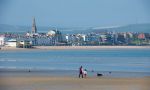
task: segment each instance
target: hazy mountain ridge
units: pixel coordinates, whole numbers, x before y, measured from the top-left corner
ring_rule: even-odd
[[[130,25],[122,26],[114,28],[109,28],[106,30],[110,31],[123,32],[148,32],[149,34],[150,30],[150,24],[132,24]]]
[[[59,30],[63,33],[82,33],[95,32],[108,31],[123,32],[146,32],[150,33],[150,23],[146,23],[148,24],[133,24],[124,26],[112,27],[104,27],[106,28],[100,27],[57,27],[58,31]],[[0,24],[0,32],[30,32],[31,30],[31,26],[16,26],[4,24]],[[45,32],[45,33],[49,31],[50,30],[56,29],[57,28],[52,27],[48,27],[45,26],[41,27],[37,27],[39,33],[40,32]]]

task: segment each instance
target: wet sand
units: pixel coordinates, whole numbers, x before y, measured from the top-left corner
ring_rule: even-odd
[[[54,77],[50,76],[46,77],[40,76],[33,76],[27,77],[29,76],[11,77],[7,77],[3,76],[5,77],[0,77],[0,90],[149,90],[150,86],[150,77],[134,78],[114,78],[96,77],[89,77],[85,78],[69,77]]]

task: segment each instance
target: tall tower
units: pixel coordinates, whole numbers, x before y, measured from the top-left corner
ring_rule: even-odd
[[[35,18],[33,18],[32,25],[32,31],[30,32],[34,33],[37,33],[36,23],[35,22]]]

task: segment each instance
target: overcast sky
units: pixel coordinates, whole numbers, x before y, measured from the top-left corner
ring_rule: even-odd
[[[36,18],[36,22],[38,26],[46,26],[75,27],[96,27],[117,26],[130,24],[143,23],[150,23],[150,0],[0,0],[0,24],[21,25],[23,25],[30,26],[32,22],[32,18],[34,17]]]

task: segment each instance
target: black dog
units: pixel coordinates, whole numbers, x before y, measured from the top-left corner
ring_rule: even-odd
[[[99,76],[103,76],[103,74],[97,73],[98,78]]]

